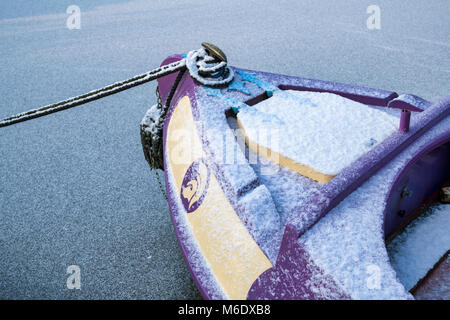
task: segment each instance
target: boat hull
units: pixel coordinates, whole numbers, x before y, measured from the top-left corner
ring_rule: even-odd
[[[240,84],[233,88],[212,91],[196,82],[187,74],[182,78],[174,95],[164,123],[164,165],[166,188],[171,215],[180,247],[193,278],[204,298],[211,299],[411,299],[412,295],[399,281],[389,262],[384,239],[413,214],[411,209],[402,217],[398,217],[398,200],[396,207],[386,206],[389,200],[398,196],[405,184],[405,175],[423,156],[434,152],[441,173],[446,167],[450,134],[450,96],[434,104],[411,95],[399,96],[394,92],[316,80],[270,74],[240,69],[243,74],[253,76],[253,81],[244,81],[244,76],[239,77]],[[280,196],[283,186],[273,186],[275,180],[286,179],[291,182],[299,178],[279,167],[271,180],[262,176],[258,165],[251,164],[245,144],[240,143],[232,124],[234,103],[245,103],[251,106],[267,98],[267,83],[271,85],[270,90],[296,90],[334,93],[371,106],[401,108],[413,111],[410,129],[406,132],[397,132],[325,184],[312,184],[302,180],[302,188],[308,189],[304,198]],[[158,84],[163,103],[167,99],[176,74],[159,79]],[[441,185],[450,173],[446,171],[432,179],[429,186]],[[352,212],[370,212],[361,216],[360,221],[352,222]],[[180,59],[179,54],[164,60],[164,65]],[[224,155],[230,147],[233,151],[232,162]],[[420,179],[408,186],[421,189]],[[381,278],[372,283],[372,275],[382,274]],[[366,195],[376,189],[375,196]],[[410,205],[406,199],[401,205]],[[430,195],[424,192],[424,199]]]

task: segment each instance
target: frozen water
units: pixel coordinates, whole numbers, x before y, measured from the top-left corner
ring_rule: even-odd
[[[426,1],[377,1],[381,8],[382,30],[367,30],[365,20],[368,3],[355,0],[322,2],[312,1],[238,1],[214,2],[205,0],[149,1],[120,1],[116,0],[86,1],[20,1],[1,1],[0,8],[0,101],[0,118],[83,93],[146,71],[159,65],[166,56],[197,49],[202,41],[214,42],[225,51],[231,65],[253,69],[394,90],[400,93],[414,93],[433,102],[447,94],[450,75],[448,16],[450,3],[446,0]],[[140,146],[139,124],[147,110],[155,101],[155,84],[151,83],[77,108],[0,130],[0,298],[200,298],[191,280],[176,241],[165,200],[159,191],[156,178],[148,169]],[[81,265],[82,290],[71,291],[66,288],[66,267],[73,264]],[[67,30],[65,8],[79,2],[81,13],[81,30]]]
[[[387,247],[393,268],[396,270],[398,277],[407,289],[411,289],[416,285],[450,248],[450,204],[435,204],[427,208],[427,209],[422,215],[413,221],[401,234],[394,238]],[[450,282],[448,285],[450,290]]]

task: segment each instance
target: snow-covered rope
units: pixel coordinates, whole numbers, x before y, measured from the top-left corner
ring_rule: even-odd
[[[166,115],[176,90],[184,74],[185,69],[179,72],[174,82],[164,105],[163,105],[161,97],[159,92],[159,88],[156,89],[157,103],[148,110],[140,126],[141,140],[142,145],[145,157],[150,166],[151,169],[159,169],[164,170],[163,149],[163,128]]]
[[[25,121],[60,111],[87,103],[125,90],[148,82],[185,68],[185,60],[181,60],[174,63],[168,64],[156,69],[120,82],[115,83],[89,92],[84,94],[61,101],[57,103],[34,109],[0,120],[0,127],[8,126],[16,123]]]
[[[233,79],[234,73],[231,69],[227,68],[227,61],[217,61],[217,58],[211,55],[206,48],[201,48],[201,49],[192,51],[187,54],[186,61],[186,66],[192,78],[205,85],[215,87],[229,84]]]
[[[226,57],[220,49],[208,43],[202,43],[203,48],[189,52],[186,58],[173,63],[168,64],[129,79],[109,85],[99,89],[49,105],[17,114],[0,120],[0,127],[5,127],[17,123],[40,117],[84,104],[125,90],[148,82],[178,71],[188,69],[191,76],[203,85],[216,87],[229,84],[233,78],[233,71],[227,67]]]

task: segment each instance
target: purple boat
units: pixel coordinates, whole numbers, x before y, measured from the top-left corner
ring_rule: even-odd
[[[163,169],[169,206],[179,244],[194,281],[205,299],[421,299],[450,298],[449,219],[448,189],[450,180],[450,95],[433,103],[414,95],[339,83],[248,70],[226,66],[226,58],[221,51],[207,46],[201,53],[169,56],[161,65],[167,65],[185,59],[189,72],[180,71],[158,79],[159,104],[150,109],[140,125],[144,151],[152,167]],[[410,251],[421,251],[423,256],[411,258]],[[422,247],[413,246],[414,241],[420,241]],[[159,153],[160,163],[154,162]]]

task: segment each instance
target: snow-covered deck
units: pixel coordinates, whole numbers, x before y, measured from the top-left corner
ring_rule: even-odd
[[[405,241],[402,236],[390,245],[389,255],[385,245],[383,226],[386,196],[400,169],[410,161],[418,151],[434,139],[447,132],[450,125],[450,118],[447,118],[411,146],[344,200],[298,240],[304,244],[316,263],[328,273],[333,275],[338,283],[356,299],[397,299],[412,298],[409,291],[426,273],[450,246],[450,237],[447,211],[441,212],[432,219],[428,218],[420,229],[415,228],[413,237]],[[286,224],[290,222],[289,217],[292,211],[297,209],[310,199],[310,195],[320,189],[321,184],[304,177],[290,170],[269,162],[265,159],[261,159],[253,167],[260,180],[269,190],[276,206]],[[409,255],[414,248],[422,248],[420,255]],[[370,280],[378,275],[380,281],[371,286]],[[430,228],[436,228],[434,235],[430,236]]]
[[[256,144],[280,155],[280,164],[315,180],[324,181],[319,177],[327,176],[331,179],[398,129],[400,110],[395,114],[386,112],[387,108],[377,109],[332,93],[288,90],[273,96],[249,108],[242,108],[237,115],[238,122],[245,133],[250,144]],[[295,166],[296,164],[313,170],[309,171]],[[292,160],[292,164],[286,161],[286,158]]]

